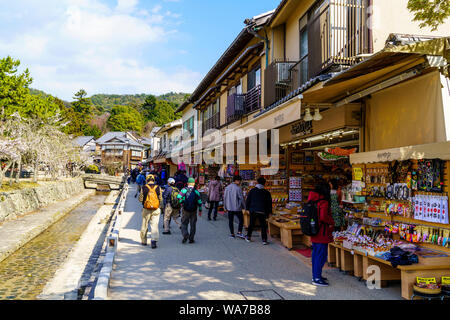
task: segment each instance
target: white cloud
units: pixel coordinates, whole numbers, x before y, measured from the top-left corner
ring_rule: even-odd
[[[116,10],[120,12],[122,12],[129,13],[134,11],[139,1],[137,0],[118,0]]]
[[[16,0],[14,6],[8,8],[4,15],[9,17],[8,23],[3,24],[0,18],[0,57],[8,55],[21,60],[22,66],[28,68],[34,80],[32,86],[70,101],[73,95],[80,88],[86,89],[89,95],[97,93],[152,93],[157,94],[173,91],[190,92],[201,79],[201,75],[182,67],[153,66],[151,47],[167,43],[177,31],[178,15],[163,13],[163,7],[159,5],[153,7],[148,11],[140,7],[139,0],[118,0],[114,6],[109,6],[100,0],[40,0],[38,5],[25,0]]]

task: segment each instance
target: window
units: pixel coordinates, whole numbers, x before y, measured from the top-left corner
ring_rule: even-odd
[[[305,15],[305,16],[301,18],[299,23],[300,29],[300,84],[303,84],[308,81],[309,78],[308,73],[308,36],[307,19],[307,15]]]
[[[143,154],[139,151],[134,151],[133,149],[132,153],[132,157],[141,157],[142,155]]]
[[[247,83],[248,91],[249,91],[255,87],[259,86],[261,83],[261,70],[259,66],[258,67],[249,72],[247,76]]]
[[[183,123],[183,130],[184,132],[188,132],[190,135],[190,137],[193,137],[194,135],[194,116],[193,116],[188,119],[188,120]]]
[[[215,102],[210,105],[204,110],[201,113],[202,117],[203,129],[203,133],[210,129],[219,127],[220,115],[220,101],[218,98]]]

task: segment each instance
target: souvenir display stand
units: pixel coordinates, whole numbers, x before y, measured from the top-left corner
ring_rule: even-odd
[[[367,280],[372,272],[368,267],[375,266],[380,267],[382,284],[389,280],[401,280],[402,298],[409,299],[413,296],[414,285],[418,283],[419,287],[427,285],[435,289],[445,284],[443,280],[450,276],[450,244],[449,203],[448,197],[450,173],[450,143],[444,143],[385,150],[376,152],[357,154],[350,157],[353,167],[353,184],[343,191],[349,227],[345,232],[334,233],[334,243],[329,244],[329,263],[334,264],[342,270]],[[404,258],[408,257],[409,261],[397,263],[395,254],[400,248]],[[429,284],[419,283],[424,278],[429,279]]]

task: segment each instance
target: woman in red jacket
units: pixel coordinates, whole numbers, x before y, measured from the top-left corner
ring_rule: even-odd
[[[330,204],[330,190],[328,184],[324,182],[322,182],[315,186],[315,190],[309,193],[308,202],[313,201],[317,202],[317,206],[319,222],[319,231],[317,235],[311,236],[312,248],[312,271],[313,275],[312,284],[319,286],[328,286],[327,279],[322,277],[322,268],[327,260],[328,250],[328,243],[333,241],[332,233],[334,229],[334,221],[331,213]]]

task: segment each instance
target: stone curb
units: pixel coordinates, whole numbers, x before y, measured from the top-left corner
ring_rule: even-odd
[[[129,186],[126,182],[122,190],[118,204],[114,212],[112,219],[110,231],[106,241],[107,241],[106,253],[105,257],[103,261],[102,269],[100,271],[94,291],[94,296],[93,300],[106,300],[108,296],[108,290],[110,282],[111,275],[113,268],[115,258],[117,251],[117,247],[119,239],[119,231],[121,224],[121,214],[123,213],[126,200],[129,189],[128,190]]]
[[[43,223],[38,226],[25,234],[18,242],[11,246],[6,250],[0,252],[0,263],[7,258],[12,254],[36,237],[46,230],[52,225],[83,202],[94,194],[95,194],[95,190],[86,190],[80,199],[73,203],[73,204],[62,209],[58,209],[56,213],[55,213]],[[44,211],[46,209],[44,208],[35,213],[39,215],[39,211]]]

